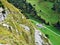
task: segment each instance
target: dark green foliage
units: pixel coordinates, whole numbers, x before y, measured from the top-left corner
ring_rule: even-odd
[[[14,0],[8,0],[8,2],[12,3],[14,6],[22,10],[23,13],[27,13],[32,15],[31,16],[33,15],[33,17],[37,17],[38,19],[37,14],[34,7],[29,3],[26,2],[26,0],[16,0],[18,1]],[[27,18],[29,17],[25,15]],[[34,6],[36,6],[35,4]]]
[[[35,4],[32,6],[37,6]]]
[[[55,2],[60,2],[60,0],[44,0],[44,1]]]
[[[55,0],[48,0],[51,2],[55,2]]]
[[[55,28],[60,29],[60,24],[58,20],[57,24],[54,25],[54,27],[57,27]]]
[[[48,38],[49,38],[49,35],[47,34],[44,35]]]
[[[0,7],[4,8],[3,4],[2,4],[0,0]]]
[[[52,9],[58,13],[60,13],[60,2],[56,2],[56,4],[55,2]]]
[[[51,9],[55,11],[56,9],[54,4],[52,9],[51,7]]]
[[[0,3],[0,7],[2,7],[3,6],[1,2]]]
[[[13,3],[11,4],[16,5],[14,6],[20,9],[25,12],[29,12],[32,8],[32,6],[28,3],[26,3],[26,0],[16,0],[18,1],[14,0],[8,0],[8,2]],[[31,7],[30,8],[30,9],[27,8]]]
[[[2,4],[0,1],[0,6],[1,8]]]
[[[46,1],[48,0],[43,0]]]

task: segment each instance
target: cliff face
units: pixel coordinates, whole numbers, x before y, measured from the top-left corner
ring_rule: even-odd
[[[13,5],[7,2],[7,0],[0,0],[2,3],[4,7],[4,8],[1,7],[0,10],[2,11],[0,13],[1,15],[0,15],[1,17],[0,18],[1,21],[0,21],[0,44],[5,44],[6,45],[7,44],[7,45],[42,45],[45,44],[45,45],[50,45],[49,40],[47,38],[44,37],[42,33],[36,29],[36,27],[28,19],[26,19],[26,17],[21,13],[21,10],[18,9],[16,8]],[[2,10],[1,9],[2,9]]]

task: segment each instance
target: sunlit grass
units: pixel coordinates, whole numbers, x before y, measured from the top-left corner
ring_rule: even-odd
[[[3,23],[7,24],[12,27],[13,29],[9,29],[10,28],[4,27],[4,26],[1,27],[0,25],[0,31],[1,31],[0,36],[2,36],[3,37],[3,39],[1,39],[2,40],[1,43],[2,41],[5,43],[5,38],[6,38],[6,42],[12,45],[16,44],[16,45],[35,45],[35,38],[34,38],[34,27],[30,21],[28,21],[25,16],[23,16],[23,14],[20,11],[19,9],[15,8],[13,5],[7,2],[7,0],[1,0],[2,3],[6,9],[7,8],[6,11],[9,10],[10,14],[7,15],[7,18],[4,21]],[[23,24],[29,26],[30,29],[30,32],[27,31],[25,31],[25,29],[23,27],[20,26],[20,24]],[[22,18],[22,15],[24,18]],[[16,32],[16,29],[18,32]],[[7,36],[7,37],[4,37],[4,36]],[[10,37],[9,35],[11,35]],[[3,40],[4,39],[4,41]],[[4,28],[3,27],[4,27]],[[11,31],[11,32],[10,31]],[[8,41],[8,42],[7,42]]]
[[[53,7],[53,3],[52,2],[44,1],[40,2],[37,0],[27,0],[27,2],[32,3],[30,4],[34,7],[37,12],[38,16],[39,16],[43,19],[44,19],[47,24],[49,21],[49,24],[54,24],[58,22],[60,18],[60,15],[59,17],[60,13],[59,15],[58,13],[52,10],[51,8]],[[33,6],[35,4],[37,6]],[[41,13],[40,11],[41,9]]]

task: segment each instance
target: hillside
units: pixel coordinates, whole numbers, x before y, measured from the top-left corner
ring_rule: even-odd
[[[31,16],[34,16],[34,18],[39,19],[41,21],[42,21],[47,24],[53,25],[57,25],[58,24],[59,26],[60,19],[59,21],[60,17],[60,15],[59,17],[60,13],[59,9],[60,11],[60,5],[59,7],[60,2],[57,2],[57,0],[56,1],[54,0],[45,0],[47,1],[43,0],[17,0],[17,3],[16,0],[7,0],[14,5],[16,5],[14,6],[20,9],[25,13],[27,13]],[[55,2],[54,3],[54,1],[55,1]],[[16,3],[18,4],[15,4]],[[27,11],[26,12],[26,10],[27,10]]]
[[[8,2],[12,4],[16,7],[22,10],[21,14],[22,12],[26,17],[28,19],[32,22],[31,23],[38,27],[38,29],[46,35],[47,35],[48,39],[52,42],[53,45],[57,45],[58,44],[59,45],[60,43],[60,21],[59,23],[60,18],[59,20],[60,16],[59,17],[60,13],[60,0],[16,0],[18,1],[14,0],[8,0]]]
[[[60,22],[60,15],[59,17],[60,13],[58,13],[52,10],[53,5],[54,3],[53,2],[45,1],[33,0],[27,0],[27,2],[31,3],[31,4],[35,9],[37,12],[38,16],[39,16],[44,20],[45,20],[46,23],[53,24],[57,24],[55,23]],[[35,6],[34,7],[34,5],[35,5]]]
[[[38,31],[37,27],[33,24],[32,24],[30,20],[26,19],[26,17],[22,14],[20,9],[18,9],[11,4],[6,1],[8,0],[0,0],[0,1],[2,4],[2,6],[0,6],[0,17],[1,15],[0,20],[1,20],[0,23],[0,44],[3,45],[3,44],[6,45],[44,45],[42,44],[46,45],[50,45],[50,43],[48,39],[46,38],[48,37],[44,37],[46,36],[42,33],[40,32],[42,31]],[[36,39],[40,38],[39,39],[39,40]],[[4,8],[3,9],[3,7],[4,7]],[[38,34],[38,32],[39,32],[39,33]],[[38,37],[37,38],[37,36],[38,36]]]

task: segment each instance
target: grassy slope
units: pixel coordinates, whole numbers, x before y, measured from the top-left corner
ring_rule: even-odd
[[[42,31],[42,33],[47,34],[49,35],[49,39],[53,45],[60,45],[60,36],[58,36],[58,35],[60,35],[59,31],[53,27],[44,25],[45,26],[44,28],[40,28],[38,27],[38,29],[40,29]],[[33,24],[35,24],[36,25],[37,23],[40,23],[34,20],[31,20]],[[55,32],[54,34],[53,32]],[[56,34],[58,34],[57,36]],[[52,32],[52,31],[54,31]],[[46,28],[45,27],[46,27]],[[53,29],[52,29],[53,28]],[[56,34],[55,33],[56,33]]]
[[[51,10],[51,8],[53,3],[50,2],[41,2],[41,3],[38,3],[38,0],[27,0],[27,2],[31,3],[33,5],[35,4],[36,6],[34,6],[37,12],[38,15],[41,16],[41,18],[45,19],[46,20],[46,22],[52,22],[53,23],[57,22],[59,20],[60,16],[59,16],[59,19],[57,15],[60,15]],[[42,28],[43,29],[39,28],[42,32],[49,35],[49,39],[50,39],[53,45],[59,45],[60,44],[60,36],[58,36],[55,34],[53,32],[54,32],[60,35],[60,31],[53,27],[45,25],[45,27],[47,27],[47,28]],[[36,25],[36,23],[40,23],[39,21],[38,22],[36,20],[31,17],[30,18],[34,20],[31,20],[33,24],[34,23]],[[40,10],[42,10],[42,12],[39,12]],[[51,17],[49,15],[51,15]],[[52,33],[51,31],[53,31]],[[48,31],[51,30],[51,31]],[[50,29],[48,30],[48,29]],[[48,16],[48,17],[47,17]],[[48,28],[48,29],[47,29]]]
[[[49,35],[49,38],[53,45],[59,45],[60,43],[60,36],[56,35],[47,29],[45,27],[44,29],[40,29],[42,32]]]
[[[52,26],[47,25],[43,25],[50,29],[56,33],[60,35],[60,30]],[[34,18],[28,14],[25,14],[30,18],[28,19],[32,21],[32,23],[37,24],[38,22],[41,23],[43,23],[39,20]]]
[[[7,18],[5,19],[5,21],[3,22],[4,23],[8,24],[8,25],[12,26],[13,29],[11,29],[11,30],[6,28],[6,27],[3,28],[2,23],[0,27],[0,31],[1,32],[0,35],[1,36],[0,39],[1,40],[0,43],[5,43],[5,42],[9,44],[10,43],[11,45],[23,45],[24,44],[24,45],[35,45],[35,43],[34,43],[34,28],[30,21],[27,20],[23,15],[17,8],[14,7],[13,5],[7,2],[7,0],[1,0],[2,4],[4,5],[5,8],[8,8],[6,10],[9,10],[10,11],[10,14],[8,14]],[[27,25],[29,27],[32,34],[29,33],[29,32],[25,31],[26,30],[19,25],[19,24],[24,24],[24,25]],[[8,35],[12,35],[12,37],[11,36],[8,36]],[[31,40],[28,38],[31,37]],[[24,18],[22,18],[22,15]],[[16,32],[16,29],[18,32]],[[20,34],[20,32],[23,32]],[[12,30],[12,32],[10,32]],[[28,41],[29,43],[27,43]],[[17,22],[18,19],[18,22]],[[2,31],[2,30],[4,30]],[[3,38],[1,39],[1,38]],[[2,42],[2,41],[4,41]],[[7,42],[7,41],[9,41]],[[10,31],[9,31],[10,30]],[[2,35],[1,34],[2,34]],[[7,35],[7,36],[6,36]],[[5,36],[5,37],[4,37]],[[6,38],[6,39],[5,39]],[[28,39],[28,40],[27,40]]]
[[[32,4],[32,7],[35,3],[36,7],[35,5],[34,7],[36,10],[38,15],[42,17],[40,18],[43,18],[46,22],[47,24],[49,22],[54,24],[55,23],[60,19],[60,15],[59,17],[60,14],[56,13],[57,12],[52,11],[51,6],[52,8],[53,3],[49,2],[45,2],[44,0],[44,2],[40,2],[37,0],[28,0],[26,1]],[[40,11],[41,9],[41,13]]]

